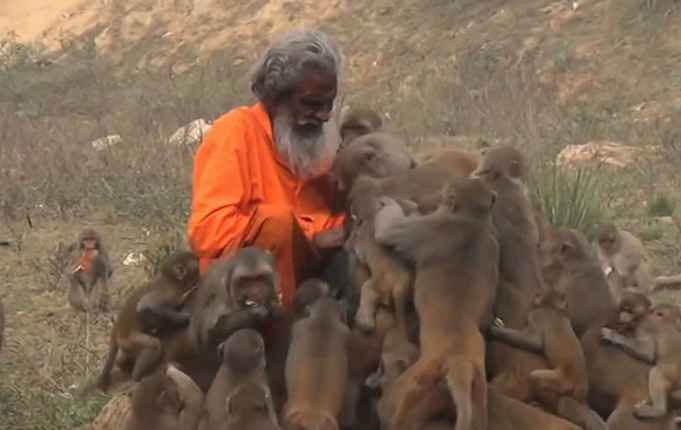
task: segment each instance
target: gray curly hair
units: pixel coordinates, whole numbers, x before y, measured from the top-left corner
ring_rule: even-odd
[[[257,96],[260,101],[277,102],[301,86],[301,72],[308,68],[313,68],[331,72],[338,76],[340,71],[341,63],[341,54],[336,43],[322,31],[317,29],[289,31],[273,42],[256,65],[252,73],[251,84],[251,91]]]

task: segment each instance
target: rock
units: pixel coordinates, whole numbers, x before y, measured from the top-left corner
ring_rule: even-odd
[[[140,253],[131,253],[124,259],[123,264],[125,266],[136,265],[146,260],[146,258]]]
[[[91,142],[91,145],[95,150],[100,151],[112,146],[113,146],[122,142],[122,137],[116,133],[115,135],[111,135],[103,137]]]
[[[203,136],[211,126],[210,122],[203,119],[197,119],[182,127],[175,131],[172,136],[168,139],[167,144],[173,146],[189,146],[198,144],[203,138]]]
[[[621,145],[616,143],[604,141],[598,142],[591,142],[581,145],[568,145],[557,155],[557,165],[563,167],[580,167],[589,164],[601,164],[606,167],[614,169],[618,169],[626,167],[638,161],[644,150],[644,148]]]

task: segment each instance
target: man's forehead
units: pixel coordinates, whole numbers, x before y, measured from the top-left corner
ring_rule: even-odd
[[[304,72],[302,78],[303,86],[302,91],[303,95],[308,95],[333,97],[335,95],[337,84],[337,76],[332,72],[320,70],[309,70]]]

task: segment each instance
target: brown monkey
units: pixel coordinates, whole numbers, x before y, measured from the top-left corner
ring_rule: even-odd
[[[341,410],[346,392],[348,377],[348,346],[350,331],[341,319],[341,313],[335,301],[329,297],[321,297],[309,307],[309,316],[297,321],[293,326],[292,340],[286,360],[285,378],[288,398],[284,407],[283,426],[286,430],[314,428],[324,430],[338,429],[338,417]]]
[[[305,316],[309,315],[309,306],[322,297],[330,296],[330,288],[328,284],[322,280],[317,278],[311,278],[301,283],[298,287],[295,293],[293,305],[293,313],[296,318],[299,319]]]
[[[649,403],[645,402],[636,406],[633,411],[634,415],[640,419],[663,419],[668,413],[668,398],[670,394],[681,399],[681,344],[681,310],[678,306],[666,304],[654,306],[641,323],[641,332],[637,331],[636,338],[627,337],[607,328],[602,329],[603,341],[616,345],[631,356],[647,363],[655,365],[650,369],[648,376],[648,385]]]
[[[565,313],[567,303],[563,294],[553,289],[536,298],[533,309],[529,311],[527,327],[522,331],[501,327],[490,327],[490,335],[521,348],[542,353],[547,359],[551,369],[538,369],[531,372],[529,376],[532,386],[539,392],[548,393],[551,399],[546,405],[560,416],[588,430],[597,429],[606,429],[605,422],[587,406],[588,384],[586,362],[582,348]],[[544,397],[540,393],[536,396],[541,402]]]
[[[197,345],[202,348],[213,349],[235,331],[242,328],[258,328],[268,319],[273,309],[281,309],[278,295],[279,286],[273,263],[273,255],[269,252],[256,247],[241,248],[234,256],[221,259],[211,264],[200,282],[195,307],[191,315],[190,331]]]
[[[373,220],[378,208],[377,198],[375,202],[376,208],[368,208],[372,203],[351,204],[350,216],[353,217],[353,228],[350,236],[346,243],[346,248],[356,255],[360,263],[366,266],[370,277],[363,282],[360,291],[360,299],[355,318],[356,325],[363,330],[370,331],[375,327],[375,315],[381,303],[394,309],[397,326],[406,332],[406,313],[407,303],[411,296],[412,274],[401,259],[391,253],[375,241]]]
[[[86,228],[79,233],[75,243],[71,245],[75,267],[69,275],[69,287],[67,298],[70,305],[78,311],[90,311],[96,309],[108,311],[109,301],[108,283],[113,273],[107,251],[100,234],[92,228]]]
[[[218,430],[222,428],[222,423],[228,420],[228,412],[225,408],[225,402],[234,390],[249,382],[255,383],[267,389],[267,406],[272,419],[276,422],[274,409],[267,385],[265,353],[264,341],[259,333],[252,329],[241,329],[232,334],[227,340],[220,344],[218,351],[222,363],[206,395],[204,419],[201,426],[201,430]]]
[[[499,273],[500,283],[494,303],[494,315],[502,320],[507,327],[521,331],[525,326],[528,313],[536,296],[544,292],[545,287],[541,278],[538,250],[539,235],[534,213],[530,204],[524,179],[526,172],[525,160],[521,152],[510,146],[483,149],[475,171],[470,175],[485,182],[492,191],[496,192],[497,197],[492,213],[493,222],[498,236],[500,251]],[[490,370],[494,377],[489,384],[503,393],[522,401],[528,401],[532,394],[528,384],[530,371],[545,368],[549,365],[541,355],[525,349],[518,349],[504,342],[492,341],[487,345]]]
[[[345,116],[341,124],[340,129],[341,144],[339,150],[345,146],[351,141],[356,138],[370,133],[379,131],[382,126],[382,120],[379,114],[374,109],[362,106],[351,109]]]
[[[365,175],[375,178],[385,178],[399,174],[415,166],[415,162],[407,150],[404,142],[395,136],[382,132],[374,132],[356,138],[352,144],[345,147],[337,153],[333,163],[332,171],[338,190],[342,192],[350,191],[357,177],[361,175]]]
[[[597,255],[603,271],[608,275],[612,272],[616,272],[622,280],[621,287],[635,287],[647,289],[653,286],[653,278],[650,265],[651,260],[641,241],[631,233],[618,227],[614,222],[605,222],[599,226],[597,241]]]
[[[253,381],[248,381],[235,388],[227,397],[225,402],[219,406],[224,409],[225,419],[218,428],[221,430],[281,430],[273,414],[271,407],[271,398],[267,386]]]
[[[159,273],[145,284],[134,291],[125,303],[116,320],[110,339],[110,347],[106,362],[94,385],[105,392],[110,388],[111,384],[129,376],[137,382],[150,373],[163,361],[164,353],[161,340],[153,335],[155,328],[148,325],[150,320],[171,325],[178,331],[189,324],[189,313],[176,309],[182,306],[199,281],[199,261],[197,256],[190,252],[177,252],[162,267]],[[85,395],[92,387],[87,385],[81,395]]]
[[[647,314],[652,305],[651,301],[646,295],[639,293],[626,293],[622,298],[619,303],[617,312],[617,316],[606,323],[605,327],[611,329],[623,335],[627,336],[631,335],[635,336],[640,323]]]
[[[155,372],[143,378],[136,387],[131,400],[131,414],[124,426],[124,430],[192,430],[197,428],[203,406],[203,393],[189,377],[173,366],[169,365],[165,370],[159,369]]]
[[[548,235],[540,247],[540,256],[543,278],[549,286],[565,294],[567,301],[567,313],[576,334],[580,337],[589,326],[612,315],[617,307],[616,303],[610,292],[607,281],[596,260],[590,255],[587,241],[584,235],[573,229],[559,228],[549,229]]]
[[[382,198],[384,206],[375,218],[375,236],[378,242],[393,247],[397,253],[415,263],[414,301],[420,322],[421,355],[418,361],[399,378],[395,388],[395,412],[389,421],[389,427],[396,430],[416,428],[437,412],[435,405],[424,393],[431,392],[443,379],[452,397],[457,411],[456,430],[482,429],[487,427],[487,386],[484,360],[485,344],[480,330],[488,316],[498,282],[499,246],[494,233],[491,214],[496,195],[479,179],[460,179],[451,181],[444,187],[439,207],[432,213],[424,215],[416,213],[406,216],[399,205],[388,198]]]
[[[547,217],[540,210],[534,209],[533,211],[535,224],[537,228],[538,234],[538,247],[540,243],[541,244],[548,234],[548,230],[552,227]]]

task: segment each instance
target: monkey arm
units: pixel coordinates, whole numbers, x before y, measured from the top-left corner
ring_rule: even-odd
[[[535,331],[526,329],[522,331],[519,331],[504,327],[491,326],[490,329],[490,335],[509,344],[510,345],[530,351],[539,353],[543,352],[543,342],[541,336],[541,334]]]
[[[166,374],[174,381],[177,387],[183,406],[179,416],[180,428],[185,429],[194,429],[199,423],[203,410],[204,400],[203,393],[194,381],[187,375],[173,365],[169,365],[166,370]]]
[[[263,306],[255,309],[250,308],[233,310],[232,312],[220,316],[214,326],[208,329],[208,337],[210,344],[218,344],[229,337],[238,330],[247,328],[256,329],[264,322],[269,314],[269,310]]]
[[[443,234],[438,227],[439,221],[437,213],[422,215],[416,213],[406,216],[401,207],[394,199],[384,198],[385,205],[376,215],[374,221],[374,237],[377,242],[384,245],[394,246],[396,251],[408,258],[414,259],[416,255],[415,251],[432,242],[438,236]]]
[[[177,296],[174,292],[168,293],[168,288],[162,288],[150,292],[143,296],[138,303],[136,309],[151,326],[156,326],[163,325],[163,329],[180,329],[188,326],[190,319],[190,315],[189,311],[177,310],[174,308],[179,305]]]
[[[601,331],[603,342],[610,344],[620,349],[632,357],[649,364],[654,364],[656,359],[655,348],[655,342],[653,338],[638,339],[625,336],[609,328],[603,328]]]

